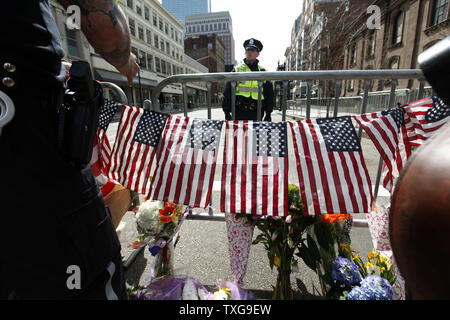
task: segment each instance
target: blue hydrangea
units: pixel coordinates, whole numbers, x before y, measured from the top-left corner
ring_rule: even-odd
[[[361,286],[359,288],[358,286],[353,288],[348,295],[347,299],[350,300],[393,300],[394,294],[392,287],[387,280],[376,275],[369,275],[361,282]]]
[[[354,285],[360,283],[362,279],[357,266],[352,262],[346,258],[342,257],[338,257],[332,264],[332,278],[345,284],[349,286]]]

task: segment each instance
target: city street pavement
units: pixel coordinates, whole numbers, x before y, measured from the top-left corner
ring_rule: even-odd
[[[203,284],[212,287],[232,279],[229,261],[226,225],[224,221],[210,221],[186,220],[181,228],[179,241],[174,252],[174,268],[176,273],[187,274],[196,278]],[[276,282],[277,274],[276,269],[270,269],[266,252],[262,244],[252,245],[243,288],[250,291],[259,299],[270,299]],[[311,299],[315,297],[311,295],[320,289],[316,276],[300,259],[299,264],[299,272],[291,274],[291,279],[296,299]],[[150,264],[153,259],[147,248],[139,253],[126,272],[127,283],[144,285],[147,281]],[[120,239],[122,246],[122,254],[125,261],[134,250],[130,246],[135,239],[136,231],[134,213],[128,212],[124,217],[120,229]],[[351,232],[352,247],[360,252],[361,257],[367,257],[367,253],[373,248],[368,227],[354,227]],[[374,185],[379,162],[379,156],[371,141],[363,136],[362,143],[363,152],[373,185]],[[215,214],[220,214],[220,202],[221,149],[219,149],[218,162],[212,196],[212,209]],[[296,170],[291,170],[296,167],[293,145],[289,145],[289,183],[298,184],[298,180]],[[118,123],[114,121],[108,130],[108,136],[112,145]],[[189,116],[199,118],[207,118],[207,110],[190,111]],[[385,189],[381,188],[378,197],[379,202],[388,203],[389,195]],[[211,118],[217,120],[224,119],[222,109],[213,109]],[[281,121],[281,112],[275,110],[272,116],[272,121]],[[366,219],[365,214],[354,214],[354,219]],[[223,149],[224,140],[222,136],[221,143]],[[259,231],[255,229],[254,239]],[[289,115],[286,120],[294,120]]]

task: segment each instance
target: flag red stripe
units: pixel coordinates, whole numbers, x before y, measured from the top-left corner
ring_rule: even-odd
[[[229,181],[226,181],[227,177],[226,172],[227,174],[228,162],[227,158],[228,156],[228,146],[230,142],[229,141],[228,133],[230,129],[230,122],[226,120],[225,141],[224,146],[223,161],[222,170],[221,191],[221,212],[226,212],[225,204],[226,202],[226,190],[227,182]]]
[[[297,174],[298,172],[299,181],[299,185],[302,199],[303,199],[302,203],[303,211],[304,215],[309,215],[307,204],[306,188],[304,179],[303,175],[303,171],[301,168],[301,163],[299,155],[300,153],[298,144],[296,131],[294,127],[298,125],[297,123],[290,123],[293,141],[294,143],[294,149],[296,158]]]
[[[258,193],[257,195],[258,171],[258,160],[256,156],[252,156],[251,170],[252,174],[252,182],[251,203],[251,213],[256,215],[257,211],[257,199]]]
[[[186,129],[189,122],[189,118],[185,118],[178,136],[173,140],[177,139],[174,147],[173,144],[169,151],[170,151],[174,148],[173,158],[171,159],[167,178],[164,179],[165,186],[163,196],[164,199],[167,200],[169,199],[170,192],[172,185],[178,183],[174,179],[175,169],[177,165],[176,161],[175,161],[179,154],[181,148],[184,148],[183,143],[183,139],[187,131]],[[179,178],[179,173],[178,176]]]
[[[343,153],[339,152],[339,156],[341,160],[343,170],[346,183],[347,183],[348,189],[349,194],[348,195],[350,198],[352,205],[352,212],[363,212],[359,207],[358,202],[356,198],[356,194],[358,189],[353,183],[350,176],[350,172],[349,165],[346,158]],[[340,212],[343,213],[350,212],[350,210],[346,208],[345,209],[345,210]],[[348,152],[349,156],[353,154],[353,152]],[[351,168],[357,168],[357,166],[353,166],[353,162]],[[356,171],[358,170],[353,170]]]
[[[206,168],[207,166],[208,151],[206,148],[205,150],[201,151],[203,150],[198,151],[201,155],[200,174],[197,182],[195,200],[195,206],[201,207],[201,200],[203,193],[204,185],[208,183],[205,183]]]
[[[137,119],[141,114],[142,113],[136,112],[132,117],[131,124],[128,128],[128,133],[125,139],[125,141],[123,149],[124,151],[128,148],[131,149],[130,142],[132,138],[132,132],[133,132],[132,128],[134,128],[138,122]],[[128,158],[127,156],[127,161],[124,161],[125,156],[125,152],[122,152],[121,154],[118,172],[120,178],[119,182],[123,185],[126,185],[126,172],[125,168],[129,165]]]
[[[232,150],[233,154],[231,168],[231,178],[230,199],[230,212],[235,214],[236,210],[236,178],[237,165],[236,161],[237,157],[237,149],[238,145],[237,142],[238,134],[242,134],[241,133],[239,129],[239,125],[237,121],[233,121],[232,123],[233,129],[233,146]]]
[[[111,163],[112,167],[110,171],[112,174],[114,179],[118,180],[119,178],[118,172],[117,169],[120,163],[118,161],[118,157],[121,152],[122,149],[124,144],[122,140],[123,137],[125,132],[128,127],[131,115],[132,115],[132,107],[126,106],[124,106],[124,109],[121,120],[120,125],[122,125],[122,128],[119,127],[119,131],[116,137],[116,141],[114,149],[115,150],[114,155],[114,160],[112,164]],[[126,119],[123,123],[122,120],[125,115]]]
[[[279,181],[280,175],[280,170],[279,161],[283,161],[285,159],[273,158],[273,196],[272,213],[275,217],[276,216],[280,215],[279,209],[280,203],[280,201],[284,201],[284,199],[280,199],[279,194],[280,190],[279,189],[280,185]],[[286,176],[283,173],[283,177]]]
[[[172,126],[172,129],[171,133],[175,131],[179,124],[181,118],[175,117],[175,121],[171,115],[168,120],[168,124],[165,131],[164,136],[167,140],[165,146],[163,146],[160,153],[158,157],[161,162],[158,162],[159,166],[159,170],[157,176],[157,178],[152,180],[151,190],[153,190],[153,197],[155,201],[159,196],[164,177],[163,176],[167,163],[167,159],[169,156],[170,151],[174,142],[171,135],[168,135],[169,128]],[[153,182],[155,182],[155,188],[153,189]],[[173,126],[172,121],[174,121]]]
[[[363,186],[364,184],[361,174],[360,170],[355,170],[355,175],[357,182],[357,184],[358,188],[354,189],[352,184],[351,186],[355,191],[359,193],[362,201],[362,208],[358,208],[358,212],[362,213],[364,212],[368,212],[369,208],[367,198],[368,196],[365,191]],[[350,151],[349,155],[352,165],[353,168],[359,168],[355,153]],[[362,154],[362,152],[358,152],[357,154]],[[371,185],[370,180],[369,181],[368,185]],[[364,161],[363,159],[362,157],[362,161]],[[365,162],[360,162],[363,163]]]
[[[327,173],[325,169],[325,166],[321,151],[320,149],[318,137],[316,132],[314,126],[311,121],[307,121],[312,140],[317,143],[313,143],[313,144],[318,162],[318,165],[320,173],[319,177],[322,183],[322,187],[324,191],[325,203],[327,212],[334,212],[329,189],[327,177]]]
[[[268,211],[268,176],[269,168],[268,157],[262,157],[262,165],[261,163],[262,169],[262,215],[267,215]]]
[[[249,149],[248,151],[248,138],[249,140],[248,134],[249,130],[248,129],[248,121],[243,121],[243,135],[244,143],[242,152],[241,167],[241,213],[247,213],[246,209],[247,185],[247,168],[249,164],[247,162]],[[248,191],[251,192],[251,190]]]
[[[179,203],[181,203],[181,191],[183,187],[184,172],[185,170],[186,161],[188,161],[187,157],[189,150],[189,148],[184,148],[183,153],[182,159],[181,163],[179,167],[179,175],[178,180],[176,183],[176,187],[174,197],[174,202]],[[186,199],[187,198],[183,199],[186,200]]]
[[[303,125],[299,120],[298,125],[301,135],[303,148],[306,166],[307,166],[307,171],[309,178],[309,182],[310,184],[314,211],[316,215],[320,215],[320,207],[318,195],[317,191],[316,176],[312,162],[309,143],[307,137],[306,130]],[[307,188],[308,186],[304,186]]]
[[[334,152],[327,152],[324,156],[328,155],[331,167],[331,172],[333,177],[334,185],[336,192],[336,196],[338,201],[339,209],[334,207],[332,204],[331,193],[325,191],[327,194],[331,205],[332,211],[326,211],[329,213],[345,213],[350,211],[346,207],[345,196],[342,189],[342,182],[339,173],[337,169],[338,167],[336,161]],[[345,159],[342,163],[342,169],[345,169]],[[326,184],[328,188],[328,179],[326,179]],[[345,175],[345,170],[344,171],[344,177]],[[338,212],[335,210],[339,210]]]

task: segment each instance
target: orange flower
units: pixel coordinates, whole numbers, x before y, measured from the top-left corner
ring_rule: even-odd
[[[160,222],[164,223],[168,223],[171,222],[173,218],[176,213],[176,209],[175,204],[171,203],[165,203],[165,207],[164,208],[159,210],[160,218]]]
[[[330,224],[337,222],[339,222],[345,220],[349,217],[349,214],[326,214],[322,215],[322,221],[327,223]]]
[[[140,241],[136,240],[137,241],[133,242],[131,246],[133,249],[137,249],[141,247],[144,243],[144,241]]]

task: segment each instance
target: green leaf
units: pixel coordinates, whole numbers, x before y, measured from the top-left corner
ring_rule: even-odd
[[[332,232],[332,226],[322,222],[320,222],[314,225],[314,232],[317,240],[319,244],[323,249],[328,251],[333,246],[334,242],[334,238]]]
[[[320,252],[315,241],[311,235],[309,234],[307,234],[307,244],[312,256],[314,259],[319,261],[321,258]]]
[[[309,268],[316,272],[317,269],[317,260],[313,255],[309,248],[305,245],[304,245],[299,248],[297,256],[299,256]]]

